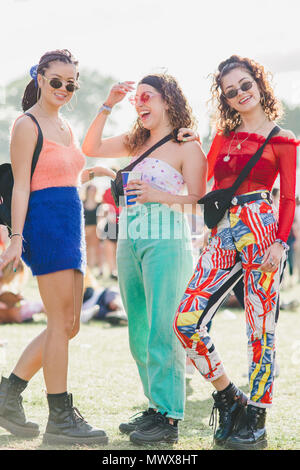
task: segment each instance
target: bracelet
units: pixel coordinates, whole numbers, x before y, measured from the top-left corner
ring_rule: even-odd
[[[104,104],[103,104],[100,108],[98,112],[98,114],[103,112],[105,114],[110,114],[112,110],[112,108]]]
[[[12,239],[12,237],[16,236],[20,236],[22,239],[23,241],[23,237],[22,234],[16,233],[14,233],[10,235],[9,238]]]
[[[89,178],[89,180],[92,180],[95,176],[95,172],[92,170],[88,170]]]
[[[279,239],[276,239],[274,243],[276,243],[276,242],[282,245],[285,250],[288,251],[290,248],[287,243],[286,244],[283,240]]]

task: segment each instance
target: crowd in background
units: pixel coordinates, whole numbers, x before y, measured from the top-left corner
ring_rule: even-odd
[[[83,189],[81,196],[84,209],[87,252],[87,268],[81,320],[84,324],[92,319],[104,320],[117,325],[127,325],[127,318],[121,300],[117,282],[116,257],[116,250],[118,234],[118,224],[119,208],[116,207],[109,188],[102,190],[102,195],[95,184],[88,184]],[[33,321],[35,315],[43,312],[43,305],[41,301],[34,299],[24,299],[23,293],[30,276],[26,266],[21,261],[16,271],[12,272],[12,266],[8,265],[0,274],[0,323],[20,323]],[[297,195],[294,222],[288,240],[289,250],[283,282],[283,290],[291,288],[300,282],[300,199]],[[189,216],[189,222],[192,233],[193,249],[193,255],[195,263],[205,245],[205,240],[203,222],[201,217]],[[8,243],[8,232],[4,226],[0,226],[0,254]],[[223,306],[231,308],[242,308],[232,292]],[[295,310],[300,304],[295,300],[288,303],[281,300],[282,309]],[[278,210],[280,197],[279,189],[274,188],[272,194],[274,205]]]

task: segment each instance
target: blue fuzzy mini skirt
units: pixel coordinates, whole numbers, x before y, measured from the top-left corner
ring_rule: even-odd
[[[26,264],[30,267],[33,275],[41,275],[69,269],[75,269],[80,271],[84,274],[86,266],[86,250],[85,241],[83,208],[78,191],[77,187],[51,187],[40,190],[33,191],[30,196],[27,214],[23,232],[23,251],[22,258]]]

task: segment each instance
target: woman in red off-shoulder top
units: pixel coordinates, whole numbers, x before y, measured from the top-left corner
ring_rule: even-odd
[[[295,207],[295,197],[297,142],[292,132],[281,129],[267,144],[260,159],[236,192],[231,206],[217,226],[212,229],[208,245],[202,252],[193,276],[180,303],[174,324],[174,330],[187,352],[188,356],[205,379],[213,384],[216,390],[213,394],[214,408],[219,412],[219,426],[214,435],[216,444],[235,449],[263,448],[267,446],[265,424],[266,410],[272,403],[275,356],[275,337],[276,315],[280,283],[286,258],[287,240],[293,222]],[[208,155],[208,180],[214,177],[214,189],[228,188],[233,184],[245,165],[263,143],[281,114],[280,104],[275,96],[263,67],[250,59],[233,56],[221,63],[215,76],[212,88],[213,100],[216,104],[217,132]],[[218,353],[206,327],[229,292],[242,279],[244,283],[244,297],[248,342],[250,398],[246,397],[228,378]],[[273,207],[270,192],[278,175],[280,179],[280,203],[278,218]],[[243,426],[235,427],[244,414]],[[188,130],[181,130],[182,136]]]

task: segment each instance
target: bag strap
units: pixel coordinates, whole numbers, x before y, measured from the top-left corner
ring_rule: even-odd
[[[262,145],[243,168],[240,174],[236,180],[231,187],[234,192],[235,192],[248,175],[252,169],[261,157],[265,147],[271,138],[281,130],[279,126],[275,126],[271,131]]]
[[[151,153],[156,149],[165,143],[175,137],[174,136],[172,133],[170,133],[155,144],[149,149],[142,154],[139,158],[130,164],[125,168],[120,171],[130,171],[139,163],[143,160]]]
[[[25,113],[25,115],[29,116],[35,123],[37,125],[38,131],[38,137],[36,147],[33,155],[31,169],[31,178],[32,178],[36,165],[38,161],[39,156],[42,149],[43,143],[43,135],[39,124],[36,118],[30,113]]]

